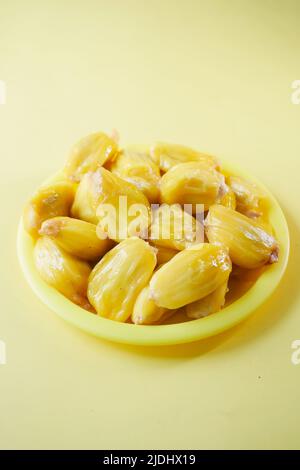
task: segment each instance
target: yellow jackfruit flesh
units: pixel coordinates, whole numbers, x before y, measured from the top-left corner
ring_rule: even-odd
[[[180,204],[192,204],[192,208],[193,212],[198,212],[196,204],[203,205],[205,211],[209,209],[210,205],[217,203],[223,195],[225,188],[224,176],[212,168],[206,166],[201,163],[195,162],[184,163],[179,164],[163,175],[161,179],[161,202],[169,204],[179,203]]]
[[[90,306],[86,296],[87,290],[88,280],[91,270],[89,264],[84,261],[77,259],[63,250],[55,241],[48,237],[42,237],[37,240],[34,250],[34,258],[36,267],[43,280],[73,302],[89,310]]]
[[[225,169],[223,175],[216,157],[183,146],[159,142],[151,146],[128,146],[121,150],[118,147],[119,137],[98,132],[81,139],[73,148],[63,170],[54,182],[44,184],[34,195],[24,209],[23,224],[28,233],[35,238],[34,259],[37,270],[43,280],[77,305],[112,320],[140,325],[158,325],[172,316],[172,323],[201,318],[219,312],[225,305],[229,305],[250,289],[269,264],[278,261],[279,246],[269,219],[269,199],[259,186],[239,176],[229,175]],[[205,222],[200,218],[208,212]]]
[[[76,189],[76,185],[67,180],[59,180],[53,183],[40,187],[25,207],[23,217],[24,227],[29,234],[34,237],[38,237],[38,232],[41,226],[42,222],[50,218],[58,216],[68,216],[73,202]]]
[[[228,279],[231,269],[231,262],[227,251],[224,247],[206,243],[203,243],[181,251],[159,269],[153,276],[150,282],[150,297],[158,306],[170,309],[176,309],[202,298],[210,294]]]
[[[263,212],[263,202],[265,198],[264,194],[262,192],[255,184],[248,181],[241,177],[237,176],[229,176],[227,179],[228,186],[231,188],[235,195],[236,199],[236,210],[240,212],[249,217],[253,218],[261,216]]]
[[[178,252],[178,250],[177,250],[163,246],[157,246],[156,244],[155,249],[156,249],[157,263],[159,265],[164,264],[174,257]]]
[[[156,305],[154,301],[150,297],[150,291],[149,286],[145,286],[139,294],[136,300],[131,318],[132,322],[136,324],[143,325],[148,325],[160,323],[175,312]]]
[[[113,159],[117,155],[118,149],[117,145],[114,139],[101,132],[99,132],[86,136],[77,143],[73,147],[64,169],[65,174],[72,180],[76,182],[80,181],[84,174],[90,171],[94,171],[108,161]]]
[[[182,250],[192,245],[203,241],[204,234],[203,225],[189,213],[183,210],[179,204],[171,204],[173,205],[162,204],[159,208],[152,213],[152,220],[150,230],[150,236],[152,244],[156,246],[169,248],[177,250]]]
[[[193,150],[193,149],[181,145],[164,143],[157,143],[152,145],[150,149],[150,153],[151,157],[156,164],[160,167],[161,171],[166,172],[176,165],[182,163],[190,162],[193,161],[202,163],[216,169],[219,167],[218,161],[213,156]]]
[[[125,149],[121,152],[119,154],[110,166],[110,171],[115,174],[136,186],[139,190],[143,192],[149,201],[152,203],[158,202],[160,193],[159,190],[160,172],[159,168],[146,153],[137,151],[129,148],[130,149]]]
[[[150,223],[150,205],[145,195],[132,184],[120,178],[116,175],[104,168],[100,168],[95,172],[87,173],[82,179],[78,187],[72,209],[72,216],[98,225],[100,231],[104,232],[113,240],[119,241],[127,237],[136,235],[141,236],[147,235],[147,230]]]
[[[230,208],[231,209],[235,210],[236,208],[236,197],[234,192],[229,186],[225,186],[224,190],[224,194],[221,197],[219,201],[220,204]]]
[[[107,253],[93,269],[89,279],[88,292],[88,297],[90,302],[94,307],[99,315],[108,318],[121,322],[126,322],[132,313],[135,301],[140,292],[148,283],[156,265],[156,259],[155,250],[146,242],[136,237],[132,237],[123,241]]]
[[[221,310],[225,303],[225,296],[228,289],[227,286],[229,282],[226,281],[210,294],[207,296],[199,300],[186,305],[185,310],[187,316],[192,319],[196,319],[204,317],[217,312]]]
[[[229,248],[229,253],[233,263],[244,268],[253,269],[268,263],[273,263],[277,261],[279,249],[277,241],[266,229],[265,225],[238,212],[221,205],[213,205],[210,209],[205,222],[206,234],[210,243],[221,243]]]
[[[39,232],[42,235],[47,236],[55,240],[60,247],[70,254],[82,259],[90,261],[98,260],[110,249],[111,249],[114,243],[107,238],[100,239],[97,235],[97,229],[96,225],[81,220],[68,217],[54,217],[43,222],[42,226]]]

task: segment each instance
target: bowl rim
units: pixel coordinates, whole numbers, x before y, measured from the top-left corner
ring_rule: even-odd
[[[233,327],[248,317],[271,296],[279,284],[287,266],[289,255],[290,243],[288,225],[282,210],[274,195],[258,180],[246,171],[242,170],[235,164],[231,164],[225,161],[222,165],[222,170],[230,174],[243,177],[254,183],[263,190],[269,200],[269,219],[274,229],[280,247],[279,262],[269,266],[245,294],[219,312],[203,318],[175,324],[161,325],[138,325],[117,322],[88,312],[73,303],[41,279],[34,265],[33,254],[34,241],[24,229],[22,216],[19,223],[17,237],[17,251],[20,264],[26,280],[38,298],[55,313],[71,324],[84,331],[97,337],[115,342],[127,344],[149,346],[169,345],[193,342],[216,335]],[[47,178],[47,182],[53,180],[57,175]]]

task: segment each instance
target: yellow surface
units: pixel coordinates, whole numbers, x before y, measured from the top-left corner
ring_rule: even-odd
[[[291,83],[300,77],[300,34],[298,24],[300,10],[299,1],[236,0],[186,1],[73,1],[3,0],[0,4],[0,78],[7,84],[7,104],[0,105],[1,211],[1,290],[0,339],[7,343],[7,365],[0,365],[0,448],[299,448],[300,403],[300,367],[291,363],[291,342],[300,338],[299,255],[299,234],[300,106],[291,103]],[[246,322],[224,334],[195,344],[155,348],[123,346],[99,340],[69,326],[42,304],[28,287],[19,268],[15,249],[17,225],[23,202],[36,185],[60,166],[71,144],[85,134],[100,129],[109,130],[113,127],[119,129],[125,142],[159,139],[185,143],[237,163],[263,181],[279,200],[288,220],[291,237],[291,258],[285,278],[273,297]]]
[[[260,185],[261,191],[265,194],[268,207],[268,219],[273,229],[279,244],[280,254],[278,262],[268,266],[253,286],[244,295],[221,311],[204,318],[191,322],[178,323],[170,325],[140,326],[113,321],[93,314],[89,314],[83,309],[76,305],[42,280],[35,266],[33,253],[34,241],[24,229],[23,217],[21,218],[18,230],[17,243],[18,258],[25,276],[29,284],[38,297],[53,311],[70,323],[89,333],[98,337],[126,344],[147,345],[169,345],[186,343],[209,337],[223,332],[236,325],[250,315],[269,298],[277,287],[285,271],[288,261],[290,241],[287,223],[280,207],[272,195],[268,193],[267,189]],[[248,174],[223,162],[222,167],[225,174],[238,175],[259,186],[258,181]],[[48,178],[47,182],[56,180],[61,176],[59,172],[52,177]]]

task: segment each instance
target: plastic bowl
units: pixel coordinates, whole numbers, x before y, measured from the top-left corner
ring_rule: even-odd
[[[244,320],[269,298],[278,285],[285,271],[289,254],[289,235],[287,223],[283,213],[278,203],[272,194],[258,181],[250,175],[229,164],[223,163],[221,168],[227,173],[241,176],[256,184],[267,194],[269,207],[269,219],[273,227],[280,246],[279,262],[268,267],[249,290],[240,298],[219,312],[204,318],[176,324],[153,326],[136,325],[116,322],[90,313],[74,304],[42,280],[35,268],[33,257],[34,242],[24,229],[21,218],[18,230],[17,244],[19,260],[25,276],[32,289],[42,302],[63,319],[88,333],[101,338],[121,343],[140,345],[168,345],[192,342],[218,334],[227,330]]]

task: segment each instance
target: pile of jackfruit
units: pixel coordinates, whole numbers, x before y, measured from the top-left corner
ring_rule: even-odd
[[[168,320],[179,310],[188,319],[197,319],[220,311],[225,305],[231,278],[259,269],[278,260],[279,247],[268,220],[266,196],[256,185],[238,176],[226,174],[216,158],[184,146],[164,143],[157,143],[148,147],[119,147],[117,135],[111,136],[100,132],[85,137],[74,146],[62,171],[51,182],[41,186],[26,205],[23,216],[24,227],[35,241],[34,256],[35,265],[43,280],[77,305],[91,312],[112,320],[137,324],[160,324]],[[184,220],[184,230],[179,232],[177,223]]]

